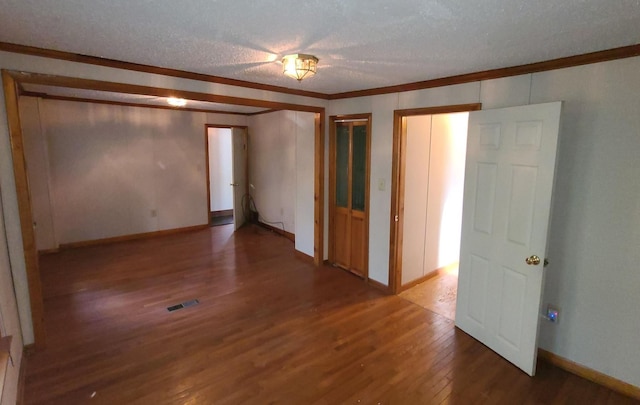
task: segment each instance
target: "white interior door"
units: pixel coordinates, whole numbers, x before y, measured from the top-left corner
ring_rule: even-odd
[[[245,222],[245,211],[248,207],[243,207],[243,198],[247,192],[247,130],[244,128],[232,128],[232,153],[233,157],[232,172],[232,176],[233,180],[231,184],[233,188],[233,197],[234,215],[233,217],[235,230],[239,229]]]
[[[537,336],[543,279],[543,270],[556,158],[557,142],[562,102],[471,112],[469,119],[459,278],[456,317],[456,325],[529,374],[534,376],[537,356]]]

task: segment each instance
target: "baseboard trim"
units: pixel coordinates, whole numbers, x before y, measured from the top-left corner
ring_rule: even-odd
[[[110,244],[119,242],[151,238],[168,235],[200,230],[209,228],[209,224],[207,224],[193,226],[149,232],[106,238],[61,244],[59,248],[60,250],[77,248],[90,246]]]
[[[434,277],[438,275],[439,274],[439,270],[437,269],[433,271],[404,285],[400,286],[398,293],[400,293],[413,287]]]
[[[538,348],[538,355],[539,358],[557,367],[576,375],[603,386],[617,392],[635,399],[640,400],[640,388],[597,371],[567,359],[548,351]]]
[[[300,251],[296,250],[294,252],[295,257],[300,260],[310,264],[314,264],[314,258]]]
[[[23,346],[23,353],[25,356],[29,356],[36,352],[36,348],[35,344],[31,343],[33,344],[28,344]]]
[[[368,278],[367,283],[371,286],[385,293],[385,294],[390,295],[391,293],[389,286],[383,284],[375,280]]]
[[[258,222],[258,225],[262,226],[262,227],[274,232],[280,235],[285,237],[293,242],[295,242],[295,234],[286,231],[280,228],[275,227],[271,225],[267,224],[263,222]]]
[[[46,249],[38,250],[38,254],[41,255],[45,255],[58,253],[61,250],[58,248],[53,248],[51,249]]]
[[[19,373],[18,379],[18,383],[16,401],[16,405],[20,405],[24,404],[24,397],[26,374],[27,362],[28,357],[32,354],[36,347],[32,344],[33,345],[27,345],[23,347],[23,355],[21,360]]]
[[[399,287],[398,294],[413,287],[417,285],[443,273],[447,271],[451,268],[460,265],[457,262],[450,264],[434,270],[419,278]]]
[[[209,216],[214,217],[229,216],[234,214],[234,210],[232,209],[230,209],[228,210],[211,211]]]

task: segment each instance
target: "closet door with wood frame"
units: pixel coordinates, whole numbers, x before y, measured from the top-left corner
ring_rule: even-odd
[[[368,274],[368,222],[370,155],[370,115],[361,117],[346,118],[332,117],[332,127],[330,145],[331,160],[330,165],[331,178],[330,189],[330,261],[334,264],[362,277],[366,278]]]

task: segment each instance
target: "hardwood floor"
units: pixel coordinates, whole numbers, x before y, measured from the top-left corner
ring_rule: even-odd
[[[532,379],[455,327],[452,321],[395,296],[386,296],[346,272],[330,267],[317,268],[295,257],[291,242],[261,228],[245,227],[233,235],[231,226],[221,226],[190,233],[77,249],[41,257],[41,267],[45,301],[47,348],[27,358],[25,404],[321,404],[556,403],[629,404],[637,402],[542,362],[536,377]],[[198,298],[200,304],[168,313],[167,306]]]
[[[456,301],[458,281],[458,266],[456,262],[455,264],[439,271],[438,274],[398,294],[400,297],[412,302],[430,311],[434,312],[451,320],[455,320]]]

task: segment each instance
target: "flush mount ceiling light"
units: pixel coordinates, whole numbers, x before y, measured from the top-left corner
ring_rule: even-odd
[[[177,107],[184,107],[187,103],[188,102],[184,99],[180,98],[171,97],[167,99],[167,103],[172,106]]]
[[[305,78],[313,76],[316,73],[318,58],[312,55],[304,54],[293,54],[284,56],[282,60],[283,68],[283,73],[288,76],[300,81]]]

